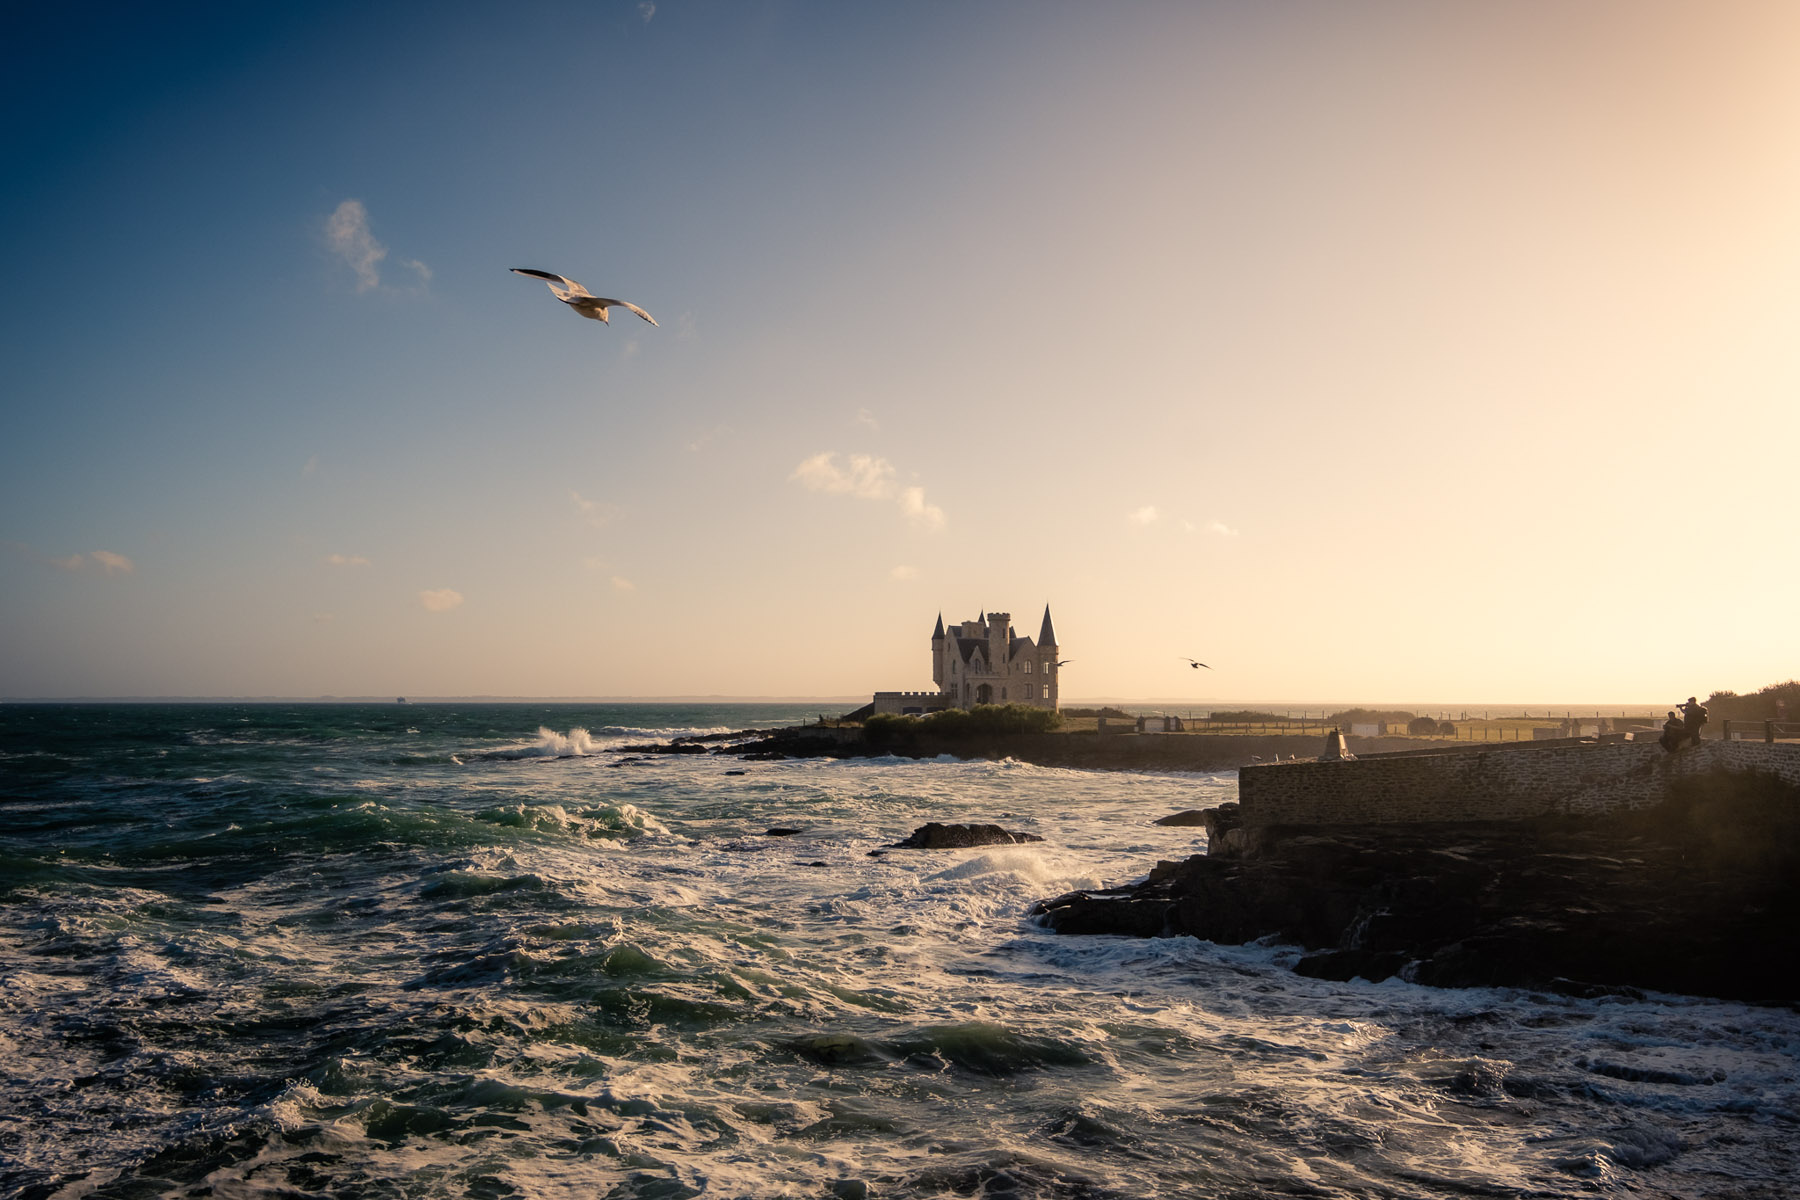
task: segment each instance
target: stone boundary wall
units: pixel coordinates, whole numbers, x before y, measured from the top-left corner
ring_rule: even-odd
[[[1239,771],[1240,816],[1243,826],[1365,824],[1506,820],[1558,815],[1587,815],[1653,806],[1667,797],[1673,779],[1719,770],[1769,773],[1800,787],[1800,744],[1709,741],[1671,754],[1652,741],[1548,746],[1523,743],[1514,748],[1348,760],[1286,763],[1242,767]]]

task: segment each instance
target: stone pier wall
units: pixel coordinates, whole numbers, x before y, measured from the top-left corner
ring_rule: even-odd
[[[1240,815],[1243,826],[1366,824],[1506,820],[1556,815],[1587,815],[1653,806],[1665,799],[1675,778],[1717,770],[1770,773],[1800,787],[1800,744],[1711,741],[1670,754],[1651,742],[1534,746],[1528,743],[1509,748],[1363,758],[1350,761],[1295,762],[1244,767],[1239,770]]]

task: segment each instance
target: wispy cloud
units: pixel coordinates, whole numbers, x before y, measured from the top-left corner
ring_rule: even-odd
[[[789,478],[812,490],[835,494],[850,494],[866,499],[885,499],[895,495],[895,468],[884,459],[862,454],[849,455],[846,468],[838,467],[836,451],[826,451],[808,458],[796,467]]]
[[[618,506],[585,498],[578,491],[571,489],[568,496],[583,522],[594,528],[600,528],[610,523],[620,515],[622,510]]]
[[[868,408],[864,407],[857,410],[856,421],[879,433],[880,425],[877,419]]]
[[[1154,505],[1145,505],[1128,514],[1128,520],[1135,524],[1148,525],[1155,523],[1161,516],[1159,509]]]
[[[370,565],[370,560],[366,557],[359,555],[345,555],[337,553],[326,555],[324,562],[334,567],[354,567]]]
[[[897,581],[904,581],[916,578],[918,574],[917,568],[910,565],[896,565],[890,572],[890,577]]]
[[[1221,536],[1232,537],[1240,537],[1240,531],[1228,526],[1223,522],[1216,519],[1208,522],[1205,528],[1207,532]]]
[[[629,579],[616,575],[611,577],[611,584],[615,591],[622,592],[632,592],[637,590],[637,585]]]
[[[310,477],[318,471],[320,463],[317,455],[311,455],[303,465],[301,471],[302,478]]]
[[[910,521],[923,528],[934,530],[943,528],[945,521],[945,514],[941,508],[925,501],[923,488],[915,486],[903,489],[899,498],[900,508]]]
[[[733,432],[732,427],[726,424],[718,424],[701,431],[686,444],[686,449],[690,452],[698,452],[714,442],[728,437]]]
[[[446,588],[433,590],[423,590],[418,593],[420,602],[425,609],[432,612],[445,612],[455,609],[464,603],[464,596],[456,590]]]
[[[367,211],[360,200],[348,199],[341,203],[325,221],[325,236],[328,247],[356,274],[358,293],[382,287],[381,266],[388,256],[388,248],[373,236]],[[417,259],[399,259],[399,265],[416,273],[419,288],[428,283],[432,276],[431,269]]]
[[[895,468],[886,459],[862,454],[851,454],[841,466],[836,451],[825,451],[806,459],[795,468],[788,478],[810,490],[831,494],[844,494],[867,500],[893,500],[911,523],[922,528],[935,530],[943,527],[946,520],[943,509],[926,501],[923,488],[918,486],[900,487]]]
[[[51,564],[66,571],[78,571],[92,567],[106,574],[130,574],[136,567],[131,559],[121,554],[105,550],[96,550],[85,554],[76,553],[63,558],[51,558]]]
[[[640,0],[638,11],[642,21],[647,25],[654,16],[657,10],[657,5],[651,0]]]

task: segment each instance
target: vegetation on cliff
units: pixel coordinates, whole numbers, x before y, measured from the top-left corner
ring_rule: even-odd
[[[863,724],[864,739],[870,744],[879,747],[909,745],[923,740],[952,742],[1024,734],[1047,733],[1061,725],[1057,711],[1018,704],[1002,705],[977,705],[970,709],[948,709],[921,717],[880,714],[869,717]]]
[[[1753,693],[1742,695],[1729,691],[1715,691],[1705,702],[1709,712],[1709,720],[1715,724],[1727,720],[1789,720],[1800,721],[1800,680],[1791,680],[1770,685]]]

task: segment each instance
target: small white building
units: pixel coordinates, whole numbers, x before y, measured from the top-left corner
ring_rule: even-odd
[[[932,681],[939,686],[936,692],[877,692],[873,698],[874,713],[921,714],[952,708],[969,708],[979,704],[1020,704],[1053,710],[1058,709],[1058,646],[1048,605],[1037,638],[1017,635],[1013,629],[1009,612],[991,612],[947,629],[940,614],[931,637]]]

